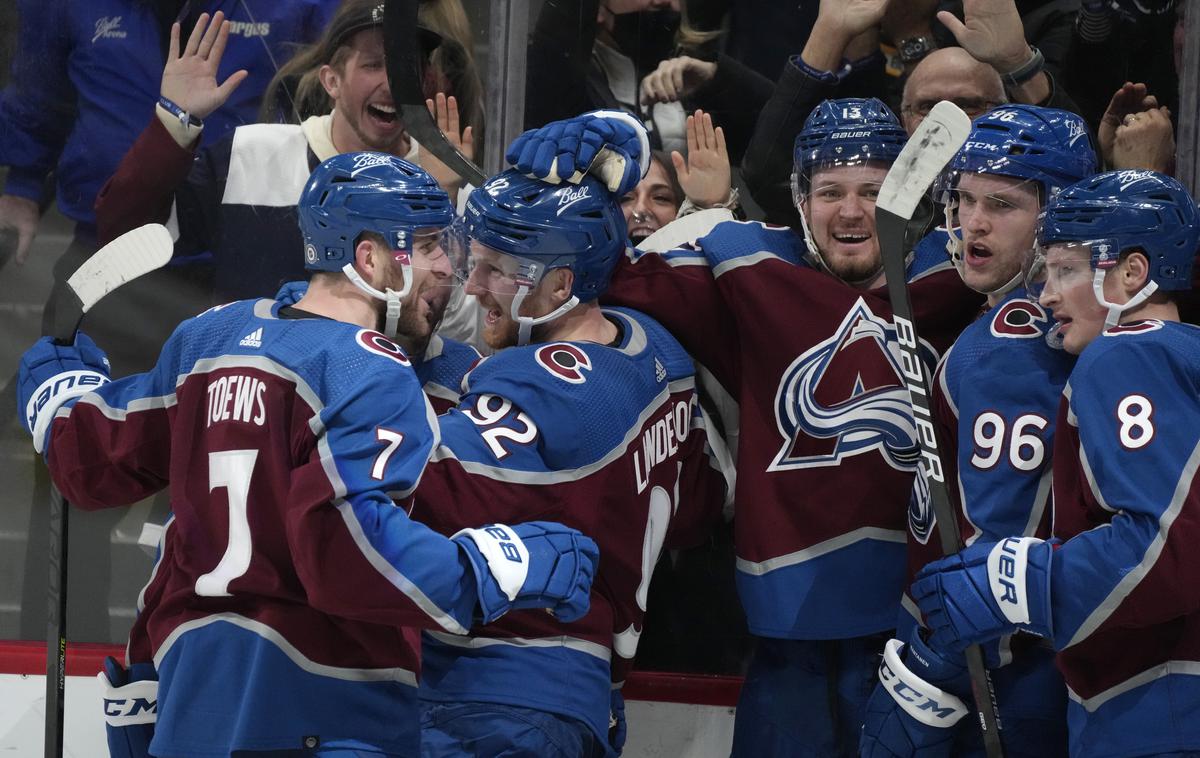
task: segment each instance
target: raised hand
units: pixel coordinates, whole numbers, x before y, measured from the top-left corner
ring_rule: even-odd
[[[834,32],[846,42],[871,28],[880,24],[888,7],[889,0],[821,0],[816,23],[820,25],[823,32]]]
[[[473,130],[471,125],[460,131],[460,116],[456,98],[440,92],[432,99],[426,99],[427,108],[434,117],[438,127],[453,147],[469,161],[474,159]],[[463,178],[443,163],[430,151],[422,150],[420,154],[420,164],[455,200],[458,189],[462,186]]]
[[[1155,108],[1159,105],[1154,95],[1148,95],[1146,84],[1127,82],[1114,93],[1106,110],[1101,119],[1097,136],[1102,159],[1107,167],[1115,169],[1113,151],[1118,127],[1122,126],[1131,115],[1138,114]]]
[[[1174,173],[1176,147],[1169,109],[1164,106],[1128,115],[1115,131],[1111,169],[1146,169],[1168,174]]]
[[[178,22],[172,25],[167,59],[160,86],[160,94],[196,118],[203,119],[224,104],[233,92],[248,75],[246,70],[236,71],[223,82],[218,84],[216,74],[228,40],[230,25],[219,10],[211,19],[207,13],[201,14],[181,54],[180,51],[180,26]]]
[[[1030,48],[1025,38],[1022,22],[1014,0],[963,0],[964,23],[948,11],[938,11],[937,18],[954,36],[960,45],[976,59],[988,64],[1003,74],[1016,70],[1030,59]]]
[[[688,151],[686,159],[676,150],[671,155],[680,184],[687,198],[700,208],[707,208],[726,203],[731,193],[731,169],[724,134],[720,127],[714,128],[710,114],[698,110],[687,118],[686,126]]]
[[[641,85],[641,102],[645,104],[679,101],[712,79],[716,72],[718,64],[686,56],[680,56],[661,61],[655,70],[643,78]]]

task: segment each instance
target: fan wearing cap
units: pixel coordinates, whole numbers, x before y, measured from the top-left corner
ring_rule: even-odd
[[[340,153],[368,150],[401,156],[420,166],[423,156],[396,115],[385,73],[382,30],[383,3],[378,0],[349,0],[340,7],[319,41],[296,56],[276,79],[294,86],[294,103],[304,121],[300,124],[264,123],[239,126],[229,138],[198,149],[204,117],[228,97],[243,77],[236,71],[223,80],[217,75],[229,29],[221,14],[203,16],[188,40],[175,33],[163,74],[159,109],[99,195],[97,211],[102,242],[146,222],[174,219],[179,229],[175,253],[178,260],[211,260],[213,302],[272,295],[282,283],[304,278],[304,269],[292,251],[301,245],[294,208],[311,170],[320,162]],[[436,48],[438,35],[427,31],[422,38]]]

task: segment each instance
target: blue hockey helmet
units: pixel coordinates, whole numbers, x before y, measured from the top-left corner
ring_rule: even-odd
[[[1123,313],[1136,307],[1158,290],[1177,291],[1190,289],[1193,261],[1200,244],[1200,212],[1188,191],[1175,179],[1152,171],[1140,170],[1122,170],[1100,174],[1072,185],[1058,194],[1044,208],[1038,232],[1037,252],[1030,268],[1031,291],[1036,291],[1062,267],[1052,264],[1049,249],[1063,246],[1069,259],[1088,261],[1092,269],[1091,288],[1097,302],[1107,309],[1105,329],[1117,326]],[[1140,251],[1149,260],[1148,282],[1124,304],[1106,300],[1104,285],[1106,273],[1119,263],[1124,254]],[[1065,286],[1065,279],[1060,273],[1058,287]]]
[[[417,230],[445,228],[454,220],[454,212],[447,194],[425,170],[396,156],[375,152],[357,152],[337,155],[318,165],[311,174],[298,203],[299,222],[305,245],[305,267],[311,271],[340,271],[354,259],[355,240],[364,232],[380,233],[394,250],[410,251]]]
[[[589,175],[578,184],[551,184],[522,175],[515,169],[509,169],[491,178],[471,194],[466,204],[465,221],[469,237],[497,251],[530,262],[532,270],[525,272],[531,288],[549,270],[566,267],[574,273],[573,295],[583,302],[594,300],[605,291],[614,269],[626,246],[626,223],[619,203],[600,181]]]
[[[1094,269],[1106,270],[1116,265],[1123,253],[1140,250],[1150,261],[1149,279],[1161,290],[1190,290],[1193,260],[1200,246],[1200,213],[1193,198],[1177,180],[1157,172],[1141,170],[1123,170],[1103,173],[1074,184],[1061,192],[1045,207],[1038,234],[1038,246],[1043,249],[1058,244],[1077,243],[1089,247],[1091,264]]]
[[[1014,104],[997,107],[975,120],[967,140],[952,160],[939,182],[939,190],[944,193],[954,189],[963,174],[976,173],[1004,176],[1036,182],[1040,190],[1040,197],[1043,204],[1063,188],[1094,174],[1097,169],[1097,157],[1084,120],[1076,114],[1062,110],[1032,105]]]
[[[794,143],[793,196],[798,207],[807,188],[807,184],[816,168],[833,165],[855,165],[871,161],[878,161],[889,165],[896,159],[907,140],[907,134],[893,112],[877,98],[846,98],[823,101],[810,113]]]

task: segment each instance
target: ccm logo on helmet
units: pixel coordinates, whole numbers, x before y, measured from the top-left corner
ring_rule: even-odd
[[[372,330],[362,329],[356,335],[357,342],[368,351],[389,358],[406,367],[412,365],[401,347],[380,333]]]
[[[535,354],[536,362],[557,378],[575,384],[581,384],[587,380],[582,371],[592,369],[592,364],[589,357],[577,346],[565,343],[556,343],[540,347]]]

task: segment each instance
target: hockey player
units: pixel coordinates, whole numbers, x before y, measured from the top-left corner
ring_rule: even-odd
[[[904,520],[918,449],[907,393],[900,378],[891,313],[885,289],[872,209],[879,185],[907,137],[894,115],[877,100],[826,100],[812,112],[796,141],[794,198],[803,220],[800,230],[738,222],[721,223],[691,248],[621,262],[608,295],[613,302],[644,310],[660,320],[740,404],[735,530],[738,588],[748,624],[758,643],[738,705],[734,756],[853,755],[858,745],[864,705],[873,688],[879,655],[896,622],[905,573]],[[934,350],[944,349],[977,312],[978,299],[965,288],[942,253],[930,259],[914,257],[909,270],[918,329]],[[596,145],[586,120],[580,119],[581,139],[554,141],[554,124],[527,134],[509,154],[522,171],[569,177],[576,166],[587,166]],[[620,135],[602,140],[631,162],[636,141]],[[598,163],[604,170],[621,162],[606,154]]]
[[[1174,293],[1190,289],[1192,264],[1200,238],[1200,217],[1194,201],[1177,181],[1151,171],[1108,172],[1070,186],[1047,204],[1038,234],[1039,257],[1046,273],[1039,303],[1053,311],[1065,350],[1079,357],[1063,394],[1054,446],[1054,541],[1014,535],[996,542],[978,541],[959,554],[931,564],[919,574],[911,592],[932,629],[931,643],[955,650],[1020,630],[1043,636],[1058,652],[1057,663],[1067,683],[1070,754],[1090,757],[1191,755],[1200,750],[1200,685],[1193,673],[1200,665],[1200,607],[1194,587],[1198,570],[1195,548],[1200,501],[1195,480],[1200,437],[1200,406],[1195,388],[1200,380],[1200,331],[1179,322]]]
[[[19,400],[26,424],[65,496],[85,509],[130,504],[169,484],[174,513],[160,546],[161,555],[141,599],[127,654],[128,663],[158,670],[157,726],[149,749],[154,755],[206,756],[255,751],[305,750],[317,754],[354,749],[387,756],[418,754],[416,698],[417,651],[401,626],[428,626],[463,635],[477,621],[490,622],[514,607],[548,608],[567,621],[585,614],[597,554],[594,543],[573,529],[547,522],[485,526],[448,539],[409,519],[405,507],[439,438],[432,414],[402,349],[386,336],[405,315],[395,309],[404,291],[421,292],[451,272],[438,235],[453,217],[447,196],[423,170],[384,153],[338,155],[314,169],[299,206],[311,286],[294,307],[267,300],[237,302],[212,309],[180,325],[151,372],[109,382],[102,352],[82,333],[70,348],[42,339],[22,357]],[[126,746],[122,690],[109,693],[110,741],[118,755],[135,754]],[[427,308],[419,297],[412,317],[425,318]]]
[[[941,181],[951,255],[966,285],[988,297],[989,312],[966,329],[941,361],[934,377],[934,403],[949,481],[958,481],[959,519],[963,540],[993,542],[1008,536],[1049,536],[1051,453],[1057,404],[1074,360],[1051,334],[1052,318],[1024,289],[1023,275],[1033,250],[1039,213],[1045,202],[1065,187],[1095,173],[1097,160],[1083,120],[1074,113],[1029,105],[1000,106],[979,118]],[[917,629],[910,600],[902,613],[893,647],[904,669],[885,664],[884,678],[898,677],[909,688],[879,685],[870,702],[861,750],[863,756],[933,755],[935,744],[946,756],[982,755],[981,731],[972,719],[927,726],[909,691],[932,683],[964,700],[971,698],[963,656],[929,649]],[[1007,751],[1020,755],[1063,755],[1066,748],[1066,695],[1051,653],[1030,637],[1022,634],[989,651]],[[908,548],[910,575],[942,554],[924,480],[918,477],[910,506]]]
[[[439,418],[442,440],[418,490],[412,516],[447,534],[483,520],[546,518],[576,527],[597,539],[602,555],[589,615],[566,626],[543,613],[515,613],[464,638],[435,629],[424,636],[422,661],[423,751],[424,756],[496,755],[576,758],[620,752],[622,720],[619,686],[638,646],[651,572],[665,544],[689,542],[689,535],[720,513],[725,494],[724,477],[710,465],[690,357],[658,323],[633,310],[601,308],[597,303],[626,244],[626,227],[618,198],[592,177],[577,185],[551,185],[507,170],[492,178],[469,196],[463,221],[470,241],[472,267],[466,288],[485,309],[483,338],[495,351],[466,376],[461,405]],[[610,717],[616,725],[610,746]]]

